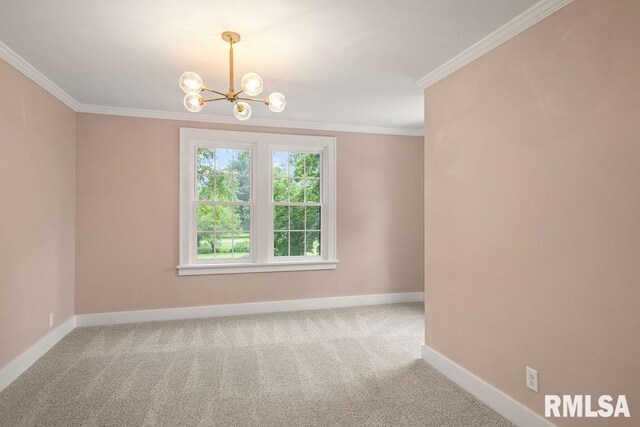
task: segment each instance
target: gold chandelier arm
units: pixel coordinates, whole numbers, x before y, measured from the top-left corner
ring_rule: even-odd
[[[241,97],[237,97],[238,100],[250,101],[257,102],[261,102],[267,104],[268,102],[267,98],[260,99],[256,98],[249,98]]]
[[[206,103],[216,101],[222,100],[226,100],[227,98],[225,95],[224,97],[209,99],[203,99],[203,101],[201,102]]]
[[[222,96],[227,96],[227,94],[211,89],[205,86],[202,90],[212,92]]]

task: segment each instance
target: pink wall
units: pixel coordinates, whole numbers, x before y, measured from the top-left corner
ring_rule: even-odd
[[[426,90],[425,194],[426,264],[426,344],[541,414],[544,394],[627,394],[635,426],[640,414],[640,164],[640,2],[634,0],[578,0]],[[540,393],[525,389],[525,365],[539,369]],[[559,420],[560,425],[590,425],[584,420]],[[606,425],[602,420],[591,420],[591,425]]]
[[[56,327],[74,314],[74,228],[75,180],[75,113],[35,83],[4,61],[0,60],[0,190],[3,199],[0,205],[0,369],[49,332],[48,313],[53,312]]]
[[[352,295],[421,291],[423,280],[423,138],[381,135],[308,131],[209,124],[86,114],[77,114],[76,314],[90,313]],[[298,133],[337,136],[338,184],[338,268],[334,271],[297,272],[178,277],[178,219],[179,127],[191,127],[283,133]]]

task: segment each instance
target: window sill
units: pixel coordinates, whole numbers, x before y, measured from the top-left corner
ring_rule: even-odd
[[[179,276],[203,275],[253,273],[268,272],[302,271],[315,270],[327,270],[336,269],[339,260],[316,260],[312,261],[294,261],[261,263],[263,264],[251,263],[207,264],[197,265],[179,265],[177,268]]]

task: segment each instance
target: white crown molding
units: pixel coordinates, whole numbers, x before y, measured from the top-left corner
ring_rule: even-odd
[[[309,130],[332,131],[360,133],[417,136],[423,136],[424,129],[414,129],[381,127],[332,123],[296,121],[267,119],[252,119],[247,122],[241,122],[231,116],[221,116],[198,113],[137,109],[84,104],[80,104],[77,110],[78,112],[96,114],[172,120],[250,126],[303,129]]]
[[[398,293],[365,295],[292,300],[205,306],[118,312],[90,314],[80,314],[76,316],[78,327],[109,325],[155,321],[203,318],[284,312],[349,307],[400,303],[415,302],[422,302],[424,298],[424,292],[415,292],[411,293]]]
[[[0,370],[0,392],[9,385],[24,372],[34,363],[70,332],[76,327],[76,316],[72,316],[55,329],[50,332],[33,345]]]
[[[473,374],[464,368],[423,343],[421,352],[423,361],[424,360],[440,372],[511,422],[518,426],[545,427],[553,426],[553,424],[543,417],[478,377]]]
[[[417,85],[423,89],[427,88],[481,56],[533,25],[565,6],[574,0],[542,0],[490,34],[440,66],[416,82]]]
[[[79,103],[73,98],[34,67],[9,47],[0,41],[0,58],[1,58],[39,85],[63,103],[76,112]]]
[[[97,114],[175,120],[197,122],[253,126],[315,130],[394,135],[413,136],[424,136],[424,129],[414,129],[343,124],[335,123],[293,121],[266,119],[253,119],[248,123],[242,123],[230,116],[221,116],[183,112],[176,112],[125,108],[85,104],[81,104],[54,83],[13,50],[0,41],[0,58],[4,60],[50,93],[70,108],[77,112]]]

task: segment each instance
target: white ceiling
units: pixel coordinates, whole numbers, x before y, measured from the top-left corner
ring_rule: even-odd
[[[423,127],[423,91],[414,82],[533,5],[537,0],[263,0],[202,0],[0,0],[0,40],[31,64],[80,103],[116,107],[183,112],[182,93],[177,83],[182,72],[189,70],[199,73],[209,87],[226,92],[228,84],[228,46],[220,37],[221,31],[230,30],[241,33],[243,39],[235,48],[236,87],[244,72],[255,71],[264,78],[265,92],[280,91],[287,95],[287,109],[277,115],[257,103],[252,110],[254,118],[414,129]],[[201,114],[232,116],[231,106],[225,102],[209,104]]]

